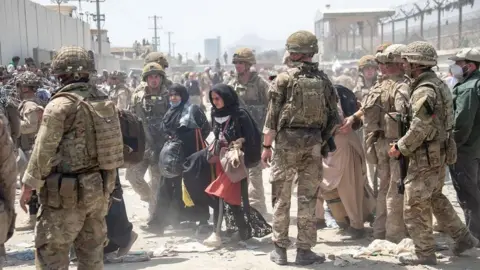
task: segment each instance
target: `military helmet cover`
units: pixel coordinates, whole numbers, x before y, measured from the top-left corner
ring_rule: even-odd
[[[430,66],[432,67],[437,65],[437,60],[438,56],[436,51],[434,47],[430,43],[421,41],[416,41],[407,45],[406,51],[401,54],[401,57],[407,60],[408,62],[425,66]]]
[[[75,74],[86,73],[88,74],[94,70],[95,70],[95,62],[93,56],[93,54],[81,47],[71,46],[67,46],[61,48],[55,55],[52,61],[51,65],[53,74],[57,75],[70,74]]]
[[[286,50],[290,53],[302,53],[307,54],[314,53],[312,54],[318,53],[318,40],[315,35],[308,31],[301,30],[294,33],[290,35],[287,39],[286,46]]]
[[[384,52],[378,53],[376,58],[378,62],[385,63],[402,63],[402,59],[401,54],[406,51],[407,46],[403,44],[393,44],[389,46],[383,51]]]
[[[163,76],[164,78],[166,74],[162,66],[159,64],[155,62],[151,62],[146,64],[143,69],[142,78],[145,82],[148,76],[153,74],[157,74]]]
[[[377,66],[377,62],[376,61],[375,56],[371,55],[365,55],[359,60],[358,64],[358,68],[361,69],[365,67],[371,66],[375,67]]]
[[[382,44],[377,47],[376,52],[377,53],[381,53],[387,48],[389,48],[387,47],[393,44],[390,42],[386,42]]]
[[[147,55],[144,60],[144,65],[154,62],[159,64],[165,69],[169,67],[169,64],[167,59],[163,53],[159,52],[152,52],[148,54]]]
[[[480,51],[474,48],[465,48],[457,53],[455,56],[448,58],[449,60],[456,61],[464,61],[464,60],[476,62],[480,62]]]
[[[29,71],[25,71],[19,75],[16,81],[18,85],[31,87],[37,89],[35,88],[39,88],[41,85],[41,78],[34,73]]]
[[[252,49],[248,48],[241,48],[236,50],[233,56],[232,61],[233,64],[240,62],[244,62],[249,64],[251,65],[256,64],[256,59]]]

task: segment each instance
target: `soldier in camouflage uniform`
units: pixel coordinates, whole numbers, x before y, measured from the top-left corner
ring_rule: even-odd
[[[107,213],[109,197],[115,185],[116,169],[123,164],[123,143],[118,114],[113,103],[103,93],[92,87],[88,82],[91,71],[94,67],[93,53],[79,47],[62,47],[52,61],[53,74],[62,82],[61,88],[57,91],[45,109],[40,129],[38,132],[32,154],[23,178],[22,192],[20,198],[20,206],[26,211],[26,202],[30,200],[33,190],[38,190],[41,206],[37,220],[35,240],[36,253],[35,262],[37,269],[69,269],[69,248],[74,245],[78,261],[78,270],[103,270],[103,248],[107,240],[105,217]]]
[[[127,75],[121,71],[115,71],[110,74],[109,78],[111,81],[112,85],[110,89],[109,95],[111,100],[116,104],[117,108],[122,110],[126,109],[129,105],[131,99],[131,95],[130,91],[126,85],[126,79]]]
[[[381,211],[382,215],[378,215],[374,225],[374,237],[382,239],[384,238],[392,242],[399,243],[406,235],[406,231],[403,220],[403,195],[398,194],[397,184],[400,178],[400,165],[398,160],[393,159],[388,156],[388,151],[390,144],[399,139],[397,116],[406,116],[409,103],[409,86],[405,81],[403,63],[401,58],[401,54],[407,47],[402,44],[393,44],[386,48],[383,53],[377,53],[377,60],[380,64],[385,66],[385,77],[384,88],[376,88],[369,94],[364,103],[366,112],[370,116],[367,124],[371,126],[378,126],[378,130],[366,136],[371,139],[375,148],[378,161],[377,166],[378,177],[380,181],[380,187],[377,199],[377,209],[386,209],[386,211]]]
[[[278,75],[269,91],[269,101],[264,130],[264,139],[262,161],[267,165],[272,156],[272,143],[275,141],[271,180],[272,185],[273,221],[273,240],[275,248],[270,255],[270,260],[280,265],[288,264],[286,250],[290,245],[288,234],[290,222],[290,209],[293,183],[298,180],[298,209],[297,222],[298,230],[296,263],[300,265],[306,265],[326,260],[324,254],[317,255],[310,249],[316,244],[317,236],[315,212],[317,196],[322,175],[322,155],[326,156],[329,151],[327,147],[321,148],[332,137],[335,125],[338,124],[337,97],[333,86],[325,74],[318,69],[318,63],[312,63],[312,58],[318,51],[317,37],[308,31],[298,31],[289,36],[286,43],[286,48],[290,55],[291,64],[288,70]]]
[[[14,152],[15,146],[10,136],[9,128],[3,121],[5,115],[1,115],[0,120],[0,158],[1,162],[0,167],[0,207],[3,211],[0,211],[0,269],[2,269],[2,261],[6,253],[4,245],[7,240],[13,236],[15,225],[15,205],[16,183],[17,176],[15,156]]]
[[[131,110],[142,120],[144,127],[146,139],[146,149],[143,161],[127,169],[126,174],[126,179],[131,183],[134,190],[140,195],[142,200],[149,202],[149,214],[150,212],[149,224],[153,225],[158,222],[157,217],[152,216],[157,203],[157,195],[161,177],[158,165],[158,157],[164,142],[159,140],[164,137],[158,133],[159,125],[168,109],[168,91],[165,85],[165,80],[166,76],[162,66],[154,62],[146,64],[143,70],[142,79],[147,85],[147,86],[133,94],[131,104]],[[143,178],[148,168],[150,172],[150,187]]]
[[[32,72],[26,71],[20,75],[17,81],[17,89],[21,102],[18,109],[21,117],[20,130],[20,141],[19,145],[28,160],[31,154],[35,140],[35,137],[40,127],[43,112],[43,108],[40,104],[35,94],[41,83],[39,77]],[[29,203],[29,217],[24,224],[16,227],[17,231],[33,230],[35,225],[37,212],[38,212],[38,199],[35,190],[32,199]],[[22,178],[24,170],[18,172]]]
[[[168,61],[164,54],[160,52],[152,52],[148,54],[147,55],[144,60],[144,65],[146,65],[149,63],[155,63],[159,64],[162,68],[164,73],[169,66],[169,65]],[[137,87],[134,91],[135,94],[138,91],[142,91],[147,87],[147,83],[146,82],[142,80],[142,81]],[[166,77],[166,74],[164,79],[163,84],[167,89],[172,85],[172,81]]]
[[[456,147],[452,132],[454,120],[452,95],[448,87],[435,73],[431,68],[437,65],[437,54],[433,46],[426,42],[417,41],[408,45],[402,56],[407,74],[411,79],[411,90],[409,117],[411,121],[407,133],[394,144],[389,151],[389,155],[396,158],[402,155],[409,158],[408,172],[405,182],[404,218],[409,234],[415,245],[415,254],[398,258],[400,262],[410,265],[422,264],[433,265],[437,263],[435,252],[435,242],[432,229],[432,212],[448,234],[456,241],[452,252],[457,255],[477,245],[479,240],[472,236],[460,219],[446,196],[442,193],[447,165],[455,163],[456,159]]]
[[[269,84],[255,72],[251,72],[250,69],[256,62],[255,57],[252,50],[247,48],[242,48],[237,50],[233,56],[233,63],[236,68],[237,74],[229,83],[244,102],[248,111],[252,116],[259,128],[263,127],[265,121],[265,117],[267,101],[267,95]],[[262,165],[258,163],[258,166],[249,169],[248,182],[249,180],[249,195],[250,205],[259,211],[264,216],[267,212],[262,176]]]

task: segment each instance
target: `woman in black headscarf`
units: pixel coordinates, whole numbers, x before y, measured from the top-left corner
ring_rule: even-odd
[[[181,141],[181,151],[183,151],[183,156],[189,156],[203,148],[201,143],[211,131],[210,125],[203,111],[196,105],[189,103],[189,95],[185,86],[175,83],[169,89],[169,101],[170,107],[163,119],[162,126],[162,132],[167,135],[167,140],[174,139]],[[162,231],[169,225],[176,225],[183,221],[195,222],[199,221],[201,225],[208,225],[209,211],[208,205],[197,205],[187,208],[183,200],[182,185],[183,174],[172,178],[162,177],[160,187],[158,194],[158,205],[153,215],[154,219],[158,220]],[[202,192],[202,190],[190,190],[189,192]]]
[[[216,84],[210,92],[209,96],[212,106],[212,120],[213,132],[215,137],[214,146],[210,149],[219,149],[240,138],[244,138],[243,149],[245,162],[245,166],[249,168],[257,165],[260,160],[261,142],[260,132],[256,126],[254,121],[247,111],[240,107],[238,95],[231,86],[224,84]],[[233,183],[223,174],[221,165],[217,161],[216,165],[216,179],[207,187],[206,192],[216,198],[220,198],[225,202],[221,210],[219,203],[214,204],[214,221],[217,222],[219,211],[223,211],[225,217],[227,228],[227,233],[232,233],[238,231],[241,239],[244,240],[254,237],[262,237],[271,233],[272,231],[271,227],[257,210],[249,206],[248,193],[248,183],[246,178],[237,183]]]

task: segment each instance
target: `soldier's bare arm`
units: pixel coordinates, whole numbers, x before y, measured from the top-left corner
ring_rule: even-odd
[[[283,73],[278,75],[273,84],[269,88],[269,99],[266,117],[265,124],[263,132],[265,135],[264,143],[267,145],[271,145],[275,136],[278,125],[279,117],[280,112],[285,102],[288,83],[289,81],[289,77],[287,73]]]
[[[65,121],[69,115],[74,102],[64,97],[58,97],[60,98],[53,99],[45,108],[41,125],[37,135],[33,151],[22,181],[25,184],[37,190],[41,188],[44,184],[44,180],[51,172],[52,168],[58,160],[57,153],[58,147],[64,131],[65,125]]]
[[[427,87],[421,87],[412,92],[411,101],[412,118],[409,129],[405,135],[399,140],[397,144],[400,151],[404,156],[411,156],[415,151],[419,147],[423,144],[427,136],[431,136],[433,132],[436,132],[432,122],[434,116],[430,110],[433,110],[436,98],[436,94],[433,88]]]

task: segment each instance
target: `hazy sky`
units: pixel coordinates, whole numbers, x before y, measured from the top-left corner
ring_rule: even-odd
[[[164,29],[159,32],[161,51],[168,51],[168,45],[166,31],[173,31],[172,42],[176,43],[175,52],[186,53],[203,52],[203,43],[204,39],[218,36],[222,36],[222,47],[229,46],[246,34],[256,34],[263,38],[273,40],[284,40],[290,33],[301,29],[313,31],[314,18],[317,10],[322,9],[327,4],[331,4],[331,10],[339,9],[366,8],[387,8],[408,2],[405,0],[393,0],[389,1],[377,0],[364,1],[352,0],[335,1],[317,0],[300,0],[294,1],[276,0],[160,0],[107,0],[101,4],[101,12],[105,14],[107,20],[102,27],[108,30],[108,34],[113,46],[131,46],[134,40],[145,38],[151,39],[153,35],[153,20],[147,17],[155,15],[164,17],[160,22]],[[81,1],[83,11],[95,12],[95,4]],[[32,0],[41,4],[51,4],[52,0]],[[70,0],[69,4],[78,5],[78,1]]]

